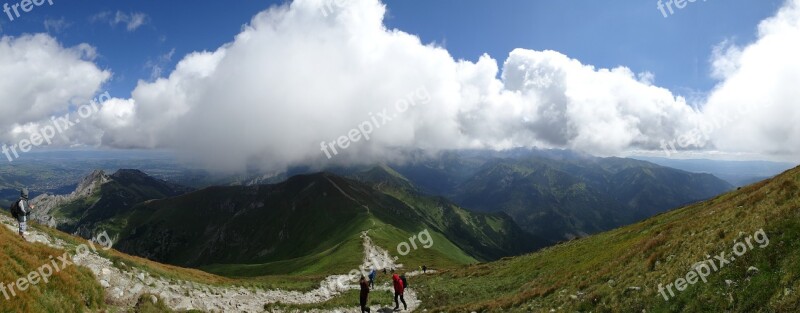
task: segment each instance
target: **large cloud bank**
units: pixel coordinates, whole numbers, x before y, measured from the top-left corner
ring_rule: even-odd
[[[2,98],[0,106],[0,141],[9,142],[16,137],[24,133],[23,126],[49,119],[54,115],[68,112],[78,104],[92,98],[110,77],[111,73],[96,66],[93,62],[96,53],[92,47],[85,44],[74,47],[63,47],[54,39],[48,35],[40,34],[14,38],[5,36],[0,39],[0,94]]]
[[[385,6],[377,0],[344,1],[300,0],[259,13],[232,42],[214,51],[195,52],[184,57],[168,77],[140,82],[129,98],[107,100],[91,122],[82,124],[72,142],[121,148],[174,148],[216,170],[240,170],[250,165],[269,170],[300,164],[371,162],[400,157],[404,151],[473,148],[498,149],[520,147],[568,148],[603,155],[613,155],[632,150],[661,150],[667,142],[684,149],[711,149],[800,156],[800,129],[793,121],[800,117],[800,90],[796,87],[800,71],[800,0],[790,0],[778,14],[760,24],[758,41],[746,46],[720,45],[712,57],[714,76],[720,80],[699,113],[668,90],[651,84],[650,73],[634,73],[626,68],[600,69],[553,51],[513,50],[502,65],[486,54],[476,62],[456,60],[444,48],[423,44],[417,36],[383,26]],[[352,141],[329,160],[321,149],[321,142],[335,145],[336,140],[369,121],[376,121],[368,140]],[[87,70],[102,84],[108,74],[87,64]],[[64,49],[52,44],[74,58],[80,57],[79,48]],[[408,110],[397,111],[397,102],[414,102]],[[0,63],[19,61],[1,54]],[[0,80],[0,92],[13,87]],[[80,80],[91,91],[94,81]],[[7,49],[10,40],[3,40],[0,50]],[[27,116],[30,123],[43,114]]]

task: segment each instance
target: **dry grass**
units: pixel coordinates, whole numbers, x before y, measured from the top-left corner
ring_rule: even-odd
[[[87,269],[72,265],[52,276],[47,283],[41,281],[24,291],[17,291],[15,297],[9,292],[9,300],[0,293],[0,312],[70,312],[97,311],[105,308],[103,288],[98,284],[93,274]],[[5,226],[0,231],[0,281],[7,285],[36,270],[41,266],[50,262],[49,256],[61,256],[65,251],[51,248],[41,244],[32,244],[22,240],[18,235],[10,231]]]

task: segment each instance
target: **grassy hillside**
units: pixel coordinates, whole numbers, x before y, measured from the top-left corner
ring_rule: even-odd
[[[449,267],[531,251],[521,249],[527,237],[506,217],[478,214],[443,206],[447,216],[446,222],[436,215],[437,206],[418,206],[423,197],[399,198],[364,184],[329,173],[296,176],[281,184],[244,187],[214,187],[169,199],[146,202],[132,209],[130,215],[124,216],[125,224],[116,247],[123,251],[165,263],[198,268],[221,275],[236,277],[253,277],[265,275],[324,275],[351,270],[361,264],[363,259],[362,232],[367,231],[376,243],[398,256],[396,246],[427,228],[436,244],[429,249],[421,249],[401,258],[400,262],[408,266],[432,265]]]
[[[146,203],[136,208],[121,235],[118,246],[121,250],[167,263],[189,266],[204,266],[216,264],[264,264],[287,260],[285,266],[277,265],[257,274],[271,274],[277,272],[296,274],[320,272],[324,267],[317,269],[307,268],[302,264],[318,266],[316,261],[331,259],[331,255],[343,254],[357,256],[338,266],[350,268],[359,264],[362,248],[358,238],[368,218],[367,212],[341,193],[323,177],[300,177],[279,186],[227,187],[214,187],[176,198]]]
[[[517,311],[620,312],[797,312],[800,308],[800,176],[800,167],[774,178],[710,200],[657,216],[634,225],[552,247],[530,255],[449,270],[437,275],[418,278],[419,293],[427,295],[422,307],[432,311]],[[757,245],[707,277],[707,283],[697,282],[667,301],[659,292],[659,284],[666,285],[686,275],[697,263],[725,252],[729,261],[735,243],[747,241],[758,229],[763,229],[770,243],[762,249]]]
[[[400,174],[387,166],[380,166],[354,175],[355,179],[371,184],[376,189],[401,201],[422,218],[424,222],[438,232],[444,235],[468,253],[483,261],[495,260],[505,256],[516,255],[531,251],[546,245],[545,241],[525,233],[509,216],[503,213],[476,213],[461,208],[445,198],[427,196],[419,192],[413,184]]]
[[[50,277],[47,283],[40,281],[23,292],[17,291],[15,297],[9,292],[9,300],[0,293],[0,312],[70,312],[97,311],[105,308],[103,288],[97,282],[93,274],[87,269],[69,265],[66,269]],[[61,256],[64,251],[47,247],[41,244],[32,244],[22,240],[17,234],[4,227],[0,227],[0,282],[7,286],[50,262],[49,256]]]

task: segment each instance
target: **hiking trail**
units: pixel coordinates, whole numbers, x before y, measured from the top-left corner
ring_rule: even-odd
[[[111,260],[94,253],[83,255],[72,256],[74,264],[87,268],[93,272],[99,283],[105,290],[107,303],[130,308],[134,307],[142,294],[155,294],[169,307],[174,310],[199,310],[207,312],[264,312],[265,304],[279,302],[283,304],[320,304],[349,290],[359,290],[357,278],[351,281],[349,275],[334,275],[326,277],[317,289],[307,292],[280,290],[266,290],[249,287],[231,286],[218,286],[153,276],[149,272],[138,269],[123,270],[115,266]],[[361,266],[369,271],[373,265],[373,261],[389,268],[402,268],[402,264],[396,264],[394,259],[389,256],[388,251],[374,244],[366,231],[362,235],[364,250],[364,258]],[[64,241],[30,227],[26,237],[27,241],[41,243],[54,248],[66,249],[68,244]],[[413,289],[406,289],[405,298],[409,309],[403,312],[413,312],[419,307],[420,301]],[[371,295],[380,292],[394,292],[390,279],[383,277],[371,292]],[[354,297],[352,307],[329,310],[314,309],[308,312],[359,312],[358,297]],[[0,222],[16,234],[17,222],[9,216],[0,215]],[[394,307],[394,303],[378,306],[371,306],[372,312],[388,312]],[[340,279],[347,282],[342,287],[335,283]]]

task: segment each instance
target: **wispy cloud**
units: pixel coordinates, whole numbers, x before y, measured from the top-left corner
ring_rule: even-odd
[[[130,33],[136,30],[140,27],[148,23],[149,18],[146,14],[138,12],[133,12],[129,13],[118,11],[115,13],[109,11],[105,11],[97,14],[91,17],[89,21],[96,22],[105,22],[112,26],[116,26],[122,23]]]
[[[65,18],[63,17],[59,19],[51,19],[49,18],[44,21],[44,26],[47,32],[50,33],[60,33],[66,29],[67,28],[71,26],[71,23],[67,22]]]
[[[151,71],[151,80],[155,80],[161,77],[164,70],[164,67],[168,65],[172,60],[176,50],[173,48],[168,52],[159,56],[156,60],[150,60],[146,62],[145,67]]]

